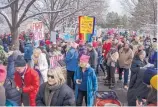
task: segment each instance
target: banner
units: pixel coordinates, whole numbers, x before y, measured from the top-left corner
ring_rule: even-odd
[[[93,34],[94,29],[94,25],[95,19],[94,17],[86,16],[79,16],[79,33],[82,34]]]
[[[44,38],[44,27],[42,22],[40,21],[36,22],[33,22],[32,26],[34,35],[34,40],[43,40]]]
[[[60,66],[58,62],[58,61],[63,60],[64,60],[64,55],[55,55],[57,56],[52,56],[50,59],[50,67],[52,68],[56,68],[54,67]]]

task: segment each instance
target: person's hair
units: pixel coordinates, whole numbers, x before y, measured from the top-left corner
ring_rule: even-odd
[[[33,54],[38,53],[38,54],[42,53],[41,49],[39,48],[35,48],[33,52]]]
[[[66,81],[64,75],[64,69],[61,67],[55,67],[57,68],[50,69],[48,70],[48,74],[49,74],[53,75],[55,80],[56,80],[58,85],[61,85],[65,83]]]
[[[151,90],[148,95],[147,100],[147,104],[153,104],[157,103],[157,90],[152,87]]]
[[[146,52],[142,50],[142,52],[141,50],[138,54],[138,56],[142,55],[146,55]]]

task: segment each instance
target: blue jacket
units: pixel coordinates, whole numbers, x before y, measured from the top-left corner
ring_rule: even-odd
[[[15,67],[14,66],[15,60],[13,55],[12,55],[8,57],[8,61],[7,72],[7,77],[9,78],[13,78],[14,77]]]
[[[65,62],[66,60],[66,66],[67,70],[72,71],[74,71],[75,73],[77,66],[78,68],[78,57],[79,57],[78,53],[74,48],[70,48],[66,55]]]
[[[154,64],[156,68],[157,66],[157,56],[158,52],[157,51],[153,51],[155,52],[152,52],[151,56],[149,56],[149,63]]]
[[[26,44],[24,48],[24,58],[28,60],[31,60],[31,57],[33,53],[33,48],[31,44]]]
[[[93,106],[94,102],[95,93],[98,89],[98,84],[96,75],[94,69],[90,67],[88,67],[86,72],[88,72],[87,85],[87,106]],[[77,101],[78,91],[78,84],[76,84],[76,79],[81,79],[81,74],[82,72],[80,67],[77,67],[77,71],[76,69],[74,77],[75,85],[75,97]]]

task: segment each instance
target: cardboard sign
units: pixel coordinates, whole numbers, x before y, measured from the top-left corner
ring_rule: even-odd
[[[51,34],[50,41],[56,43],[56,34],[58,33],[51,31]]]
[[[79,33],[82,34],[93,34],[94,29],[94,25],[95,19],[94,17],[86,16],[79,16]]]
[[[40,21],[38,22],[33,22],[32,26],[34,35],[34,40],[43,40],[44,38],[44,27],[42,22]]]
[[[64,55],[55,55],[57,56],[52,56],[50,59],[50,66],[51,68],[55,68],[55,67],[59,66],[59,65],[58,61],[63,60],[64,60]]]

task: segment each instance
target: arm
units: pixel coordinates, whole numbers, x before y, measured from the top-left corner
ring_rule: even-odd
[[[73,56],[71,52],[69,52],[71,51],[67,52],[65,60],[67,61],[65,62],[69,62],[71,60]]]
[[[41,53],[40,57],[38,65],[39,63],[39,70],[42,71],[48,69],[48,63],[46,57],[46,55],[42,54]]]
[[[24,86],[23,88],[23,92],[28,93],[38,89],[39,87],[39,78],[38,73],[34,71],[34,74],[33,72],[31,77],[32,79],[32,84],[31,84],[28,86]]]

